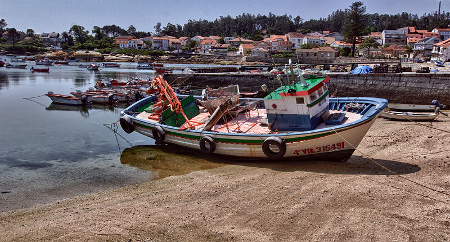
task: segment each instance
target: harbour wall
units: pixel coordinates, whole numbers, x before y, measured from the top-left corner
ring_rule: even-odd
[[[328,75],[332,78],[329,84],[330,94],[334,93],[338,96],[347,97],[355,96],[378,97],[385,98],[394,103],[430,104],[433,99],[450,106],[450,74],[438,73],[400,73],[378,74],[366,74],[362,75],[344,74],[337,73]],[[203,88],[208,85],[212,88],[216,88],[233,84],[237,84],[242,92],[256,92],[261,90],[261,85],[266,84],[270,91],[281,85],[275,75],[259,74],[215,73],[210,74],[202,73],[198,74],[165,74],[165,79],[170,83],[178,83],[184,85],[191,85],[192,88]]]

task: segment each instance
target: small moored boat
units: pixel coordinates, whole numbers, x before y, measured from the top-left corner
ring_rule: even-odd
[[[435,106],[433,105],[428,105],[410,104],[391,103],[390,104],[389,102],[388,107],[390,110],[403,111],[414,111],[412,112],[418,111],[431,112],[435,110]]]
[[[53,65],[54,61],[53,61],[49,59],[45,59],[43,60],[36,60],[35,63],[36,61],[36,65],[46,65],[48,66]]]
[[[76,97],[68,95],[66,95],[56,94],[50,91],[46,94],[44,95],[48,96],[51,99],[53,103],[63,104],[68,105],[90,105],[90,102],[87,97]]]
[[[120,67],[120,64],[116,63],[103,63],[103,66],[107,68],[114,68],[115,67],[116,68]]]
[[[30,70],[33,72],[49,72],[49,68],[38,68],[32,67]]]
[[[99,66],[95,64],[91,64],[87,66],[87,69],[90,70],[99,70]]]
[[[7,68],[11,68],[24,69],[27,67],[27,64],[12,64],[8,63],[4,66]]]
[[[408,121],[432,121],[437,117],[439,113],[425,113],[409,112],[389,111],[383,111],[380,115],[384,118],[395,120]]]

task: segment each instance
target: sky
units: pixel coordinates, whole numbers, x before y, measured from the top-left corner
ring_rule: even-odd
[[[190,20],[204,20],[213,21],[223,16],[235,17],[244,13],[267,15],[271,13],[278,15],[288,14],[293,17],[300,16],[304,21],[312,19],[326,18],[330,14],[339,9],[344,10],[357,0],[286,0],[282,1],[272,0],[226,0],[222,1],[212,0],[71,0],[0,0],[0,19],[5,19],[8,28],[14,28],[24,32],[28,29],[33,29],[35,33],[68,31],[74,25],[82,26],[91,33],[94,26],[116,25],[126,30],[129,26],[133,25],[137,31],[155,32],[154,26],[159,22],[165,27],[169,23],[182,26]],[[408,12],[419,16],[437,11],[439,6],[439,0],[360,0],[366,8],[366,13],[393,14]],[[441,12],[450,12],[450,0],[441,0]]]

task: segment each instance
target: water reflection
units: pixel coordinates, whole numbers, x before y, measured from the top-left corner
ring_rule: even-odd
[[[144,170],[152,171],[155,176],[154,179],[161,179],[169,176],[173,176],[187,174],[195,171],[213,169],[227,165],[226,161],[222,159],[195,153],[170,145],[147,145],[145,146],[136,146],[123,150],[120,159],[122,164],[129,165]]]
[[[120,111],[127,107],[130,103],[107,104],[101,105],[103,104],[93,104],[90,106],[78,106],[59,104],[55,103],[51,103],[50,105],[45,108],[48,111],[68,111],[79,112],[84,118],[88,118],[89,117],[89,113],[95,111],[105,111],[112,112],[118,115],[120,114]]]

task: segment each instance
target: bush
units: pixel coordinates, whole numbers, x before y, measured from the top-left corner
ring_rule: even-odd
[[[293,52],[286,52],[282,53],[279,53],[274,55],[275,58],[290,58],[295,57],[295,53]]]

